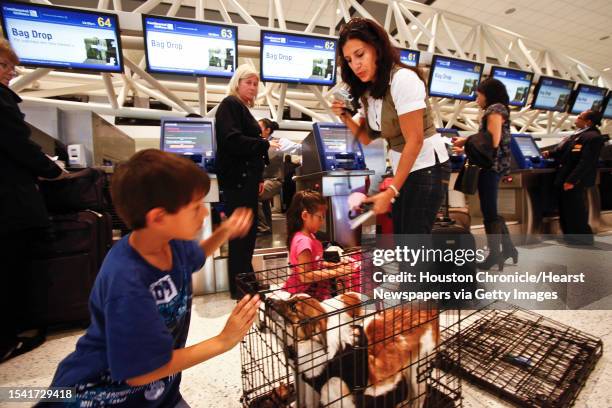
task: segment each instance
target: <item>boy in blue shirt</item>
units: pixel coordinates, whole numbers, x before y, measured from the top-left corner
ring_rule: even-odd
[[[105,259],[90,295],[91,324],[77,343],[76,350],[60,363],[51,385],[57,387],[76,387],[77,401],[66,405],[85,407],[188,407],[179,391],[181,371],[231,349],[244,337],[254,321],[259,304],[258,297],[245,296],[235,307],[221,333],[217,336],[185,348],[190,320],[192,293],[191,274],[202,267],[206,256],[210,256],[224,241],[246,235],[252,222],[252,211],[242,208],[236,210],[209,238],[198,243],[193,240],[208,213],[202,202],[210,187],[209,176],[189,160],[154,149],[149,149],[137,153],[114,173],[111,187],[113,202],[120,216],[134,231],[115,244]]]

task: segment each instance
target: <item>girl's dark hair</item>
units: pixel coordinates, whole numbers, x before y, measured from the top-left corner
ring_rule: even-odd
[[[400,57],[399,50],[392,45],[389,39],[388,33],[379,24],[372,20],[363,18],[351,18],[341,29],[339,35],[339,45],[338,64],[341,68],[341,76],[343,81],[349,86],[351,95],[358,99],[368,90],[373,98],[378,99],[382,98],[385,94],[390,82],[391,70],[394,65],[409,69],[415,72],[421,80],[425,83],[424,77],[418,68],[408,66],[400,62]],[[342,54],[342,50],[347,41],[353,39],[358,39],[372,46],[376,49],[376,77],[372,82],[364,83],[357,77]]]
[[[319,192],[312,190],[303,190],[295,193],[286,214],[287,226],[287,248],[290,249],[291,242],[294,235],[303,229],[303,222],[301,214],[304,210],[313,215],[322,206],[326,206],[327,204],[326,200]]]
[[[266,129],[270,129],[270,135],[272,135],[274,131],[279,129],[279,127],[278,123],[267,118],[260,119],[261,122],[263,122],[264,126]]]
[[[482,81],[481,81],[477,89],[477,91],[481,93],[485,96],[486,103],[485,109],[494,104],[497,103],[503,104],[509,112],[509,97],[505,85],[500,81],[496,79],[492,78],[488,78]]]

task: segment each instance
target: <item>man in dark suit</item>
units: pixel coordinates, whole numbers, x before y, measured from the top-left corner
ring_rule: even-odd
[[[549,152],[546,156],[557,159],[557,171],[554,184],[559,192],[559,204],[560,222],[566,243],[592,245],[593,241],[593,234],[588,222],[588,209],[586,203],[586,189],[594,185],[597,172],[597,163],[601,149],[605,141],[598,128],[601,122],[602,114],[596,111],[587,110],[581,113],[576,119],[575,123],[578,130]]]
[[[26,337],[18,337],[19,332],[40,322],[27,322],[31,317],[28,311],[28,292],[32,286],[29,277],[29,262],[28,243],[40,229],[48,225],[49,221],[45,205],[36,183],[39,177],[56,178],[62,174],[62,170],[42,152],[40,147],[30,140],[30,130],[17,104],[22,100],[8,86],[10,81],[15,75],[15,65],[20,62],[6,40],[0,40],[0,123],[2,127],[0,138],[0,257],[2,264],[0,291],[0,313],[2,317],[2,328],[0,338],[0,362],[33,349],[44,341],[44,331],[40,326],[38,335]]]

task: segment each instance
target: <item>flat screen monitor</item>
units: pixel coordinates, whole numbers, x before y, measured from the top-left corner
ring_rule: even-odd
[[[571,95],[575,82],[567,80],[551,77],[542,76],[539,80],[535,90],[532,104],[532,108],[542,110],[563,112],[565,111]]]
[[[144,15],[142,16],[147,66],[147,70],[153,73],[174,74],[194,76],[203,76],[231,78],[236,68],[237,62],[237,26],[207,23],[190,20]]]
[[[212,121],[195,118],[184,118],[182,119],[165,119],[161,125],[161,150],[182,155],[201,155],[205,157],[210,157],[214,155],[215,149],[214,133],[213,132],[214,126]]]
[[[524,157],[540,157],[541,155],[540,151],[532,137],[529,135],[522,135],[513,135],[514,139],[516,142],[520,150]]]
[[[579,114],[582,112],[587,110],[600,111],[603,107],[604,100],[608,89],[584,84],[579,84],[569,110],[570,114]]]
[[[43,5],[2,1],[0,9],[2,16],[2,26],[5,36],[18,56],[22,65],[36,67],[83,70],[118,73],[123,71],[123,65],[118,17],[114,14],[88,11]]]
[[[509,98],[511,106],[524,107],[526,104],[533,78],[533,73],[525,71],[516,70],[503,67],[493,66],[491,72],[491,77],[500,81],[505,85]]]
[[[318,139],[317,145],[322,165],[322,170],[337,170],[341,169],[348,170],[356,170],[365,169],[365,161],[361,144],[355,139],[350,131],[345,125],[336,123],[316,123],[313,125],[314,133]]]
[[[420,51],[416,50],[407,49],[399,48],[400,56],[400,61],[405,64],[412,67],[417,67],[419,62],[420,56]]]
[[[612,119],[612,101],[611,103],[612,98],[612,94],[608,96],[605,107],[603,111],[603,118],[608,119]]]
[[[429,80],[429,96],[449,98],[471,101],[476,100],[476,90],[479,84],[483,68],[483,64],[475,62],[434,55],[431,65]]]
[[[336,76],[336,54],[337,38],[293,34],[262,30],[260,48],[260,69],[262,81],[267,82],[293,83],[314,85],[331,86],[335,84]]]

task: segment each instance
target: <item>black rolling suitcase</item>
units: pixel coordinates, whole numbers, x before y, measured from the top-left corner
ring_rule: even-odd
[[[475,280],[476,270],[476,246],[475,239],[470,230],[471,219],[467,210],[459,209],[449,209],[448,194],[442,208],[442,214],[436,221],[432,229],[431,244],[433,249],[437,249],[448,252],[452,250],[455,255],[461,255],[461,257],[457,257],[455,262],[446,261],[436,262],[433,269],[438,275],[452,276],[453,274],[464,277],[468,282],[452,282],[440,284],[438,288],[444,291],[450,291],[455,292],[463,290],[473,292],[476,288]],[[472,254],[469,258],[465,254]],[[456,302],[457,298],[452,300]]]
[[[86,324],[89,318],[88,303],[90,292],[102,262],[112,243],[112,221],[109,214],[87,210],[74,213],[51,216],[51,226],[42,236],[35,239],[32,245],[32,259],[30,272],[36,285],[31,302],[34,306],[34,312],[38,320],[44,322],[49,326],[61,324]]]

